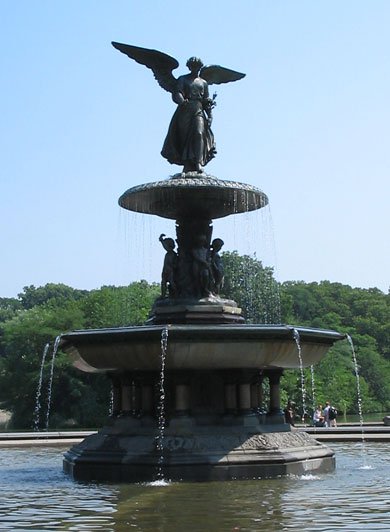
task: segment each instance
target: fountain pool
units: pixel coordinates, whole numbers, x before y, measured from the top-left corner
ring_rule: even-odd
[[[209,482],[205,483],[135,484],[82,483],[73,481],[61,471],[63,448],[4,448],[0,455],[0,530],[25,530],[122,531],[133,530],[171,532],[175,530],[197,531],[202,530],[224,531],[291,530],[319,531],[340,530],[388,530],[390,526],[389,501],[390,481],[390,457],[387,443],[366,443],[364,459],[361,444],[332,444],[337,456],[337,468],[333,473],[303,475],[253,481],[230,481],[222,483]]]

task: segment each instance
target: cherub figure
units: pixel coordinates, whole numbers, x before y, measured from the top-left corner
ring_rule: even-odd
[[[219,252],[224,244],[223,239],[217,238],[212,241],[211,248],[211,269],[213,277],[214,285],[214,293],[219,294],[221,289],[223,285],[224,277],[224,269],[222,260],[219,254]]]
[[[177,255],[174,250],[175,246],[175,241],[171,238],[164,238],[166,234],[160,234],[159,240],[166,251],[161,278],[161,297],[165,298],[168,290],[168,293],[171,297],[175,295],[176,289],[174,277],[175,273],[177,259]]]
[[[195,247],[191,250],[193,261],[193,278],[196,290],[199,297],[208,297],[210,294],[210,281],[211,281],[209,257],[209,250],[207,244],[207,239],[205,235],[201,235],[196,238]]]
[[[217,65],[205,66],[199,58],[192,57],[186,62],[190,72],[176,79],[171,72],[179,66],[178,61],[169,55],[158,51],[115,42],[112,42],[114,47],[135,61],[151,69],[157,81],[161,87],[172,94],[173,101],[177,104],[177,108],[172,118],[169,128],[161,153],[171,164],[184,165],[183,172],[202,172],[205,165],[214,157],[216,152],[214,138],[211,128],[212,116],[212,109],[215,105],[216,93],[213,98],[209,97],[209,85],[237,81],[246,75]]]

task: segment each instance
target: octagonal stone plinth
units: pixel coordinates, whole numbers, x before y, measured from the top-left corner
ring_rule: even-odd
[[[269,478],[282,475],[332,471],[335,466],[334,454],[332,450],[315,440],[306,433],[286,431],[282,432],[263,432],[260,425],[249,428],[233,426],[227,427],[194,427],[188,426],[185,431],[167,427],[161,452],[156,449],[157,432],[131,420],[126,429],[126,420],[119,420],[110,427],[106,427],[96,434],[90,436],[67,452],[64,458],[64,471],[79,480],[125,482],[149,482],[162,478],[173,481],[200,481]],[[272,427],[277,431],[279,427]]]

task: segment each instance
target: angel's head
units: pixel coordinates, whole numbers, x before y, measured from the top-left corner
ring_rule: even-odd
[[[203,67],[203,63],[201,59],[197,57],[192,57],[190,58],[189,58],[186,64],[186,65],[192,73],[193,71],[197,72]]]

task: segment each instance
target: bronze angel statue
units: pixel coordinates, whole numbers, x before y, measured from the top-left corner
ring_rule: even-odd
[[[166,138],[161,152],[162,156],[172,164],[183,165],[183,172],[202,172],[204,167],[216,154],[214,136],[211,129],[212,115],[212,110],[215,105],[215,96],[210,98],[208,85],[225,83],[240,80],[246,75],[217,65],[204,66],[201,60],[196,57],[191,57],[186,64],[190,72],[177,78],[171,72],[179,66],[178,61],[169,55],[158,51],[115,42],[111,42],[114,47],[135,61],[151,69],[157,81],[161,87],[172,94],[172,99],[178,105],[171,120]]]

